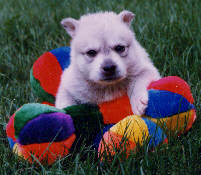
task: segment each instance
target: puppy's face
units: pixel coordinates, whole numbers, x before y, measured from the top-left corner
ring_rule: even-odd
[[[102,84],[112,84],[122,80],[127,77],[127,72],[131,56],[129,51],[132,44],[133,38],[133,34],[129,28],[130,23],[134,16],[131,12],[124,11],[117,15],[113,12],[97,13],[84,16],[78,21],[74,19],[70,18],[66,18],[61,22],[64,27],[71,36],[72,38],[71,48],[72,50],[71,57],[72,55],[72,61],[77,67],[87,80]]]

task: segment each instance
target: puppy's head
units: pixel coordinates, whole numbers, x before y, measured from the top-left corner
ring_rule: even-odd
[[[134,37],[133,33],[130,29],[130,25],[135,15],[131,12],[127,11],[123,11],[119,14],[109,12],[90,14],[83,16],[78,20],[71,18],[66,18],[61,21],[61,23],[67,32],[72,38],[71,47],[71,54],[72,64],[76,65],[79,70],[84,76],[88,81],[92,81],[96,83],[105,84],[112,84],[120,81],[126,78],[129,64],[131,57],[130,49],[133,42]]]

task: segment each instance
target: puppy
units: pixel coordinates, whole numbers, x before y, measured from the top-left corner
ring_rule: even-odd
[[[72,105],[84,103],[92,103],[99,104],[108,101],[113,100],[126,94],[129,96],[132,109],[134,114],[139,115],[143,114],[148,103],[148,97],[147,86],[153,81],[158,80],[160,76],[157,70],[152,63],[148,55],[136,39],[134,33],[131,29],[130,25],[134,17],[134,13],[127,11],[122,11],[121,13],[117,14],[113,12],[101,12],[93,14],[88,14],[83,16],[78,20],[71,18],[66,18],[61,21],[62,26],[72,38],[71,45],[71,65],[62,73],[61,82],[56,97],[56,108],[63,108]]]

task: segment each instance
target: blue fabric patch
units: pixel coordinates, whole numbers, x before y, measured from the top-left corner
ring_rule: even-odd
[[[163,132],[162,129],[153,122],[145,118],[142,118],[145,122],[148,128],[150,140],[149,141],[149,147],[152,148],[163,142],[167,137],[166,136]]]
[[[61,47],[50,51],[57,59],[62,69],[63,70],[69,66],[70,62],[70,49],[71,51],[70,47]]]
[[[25,145],[37,143],[57,142],[65,140],[75,132],[75,130],[72,118],[68,115],[63,113],[57,112],[53,113],[45,113],[41,114],[37,117],[27,123],[20,132],[19,135],[18,140],[21,145]]]
[[[149,90],[148,93],[149,97],[148,106],[145,112],[145,115],[151,117],[156,118],[160,118],[169,117],[176,114],[180,113],[185,112],[191,109],[194,109],[194,105],[190,104],[187,99],[182,96],[182,95],[168,91],[162,90]]]
[[[11,150],[16,142],[13,141],[13,139],[8,137],[8,138],[9,143]]]
[[[103,129],[103,130],[99,132],[93,142],[93,149],[94,147],[97,151],[98,150],[99,144],[102,138],[105,133],[106,132],[115,124],[108,124],[110,125],[106,125]]]

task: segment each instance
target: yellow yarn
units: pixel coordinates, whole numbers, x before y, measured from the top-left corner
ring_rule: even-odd
[[[125,118],[116,124],[111,128],[110,127],[110,131],[128,139],[128,140],[133,142],[136,143],[140,143],[138,144],[142,145],[144,140],[148,137],[149,134],[147,125],[141,117],[134,115],[132,115]]]

